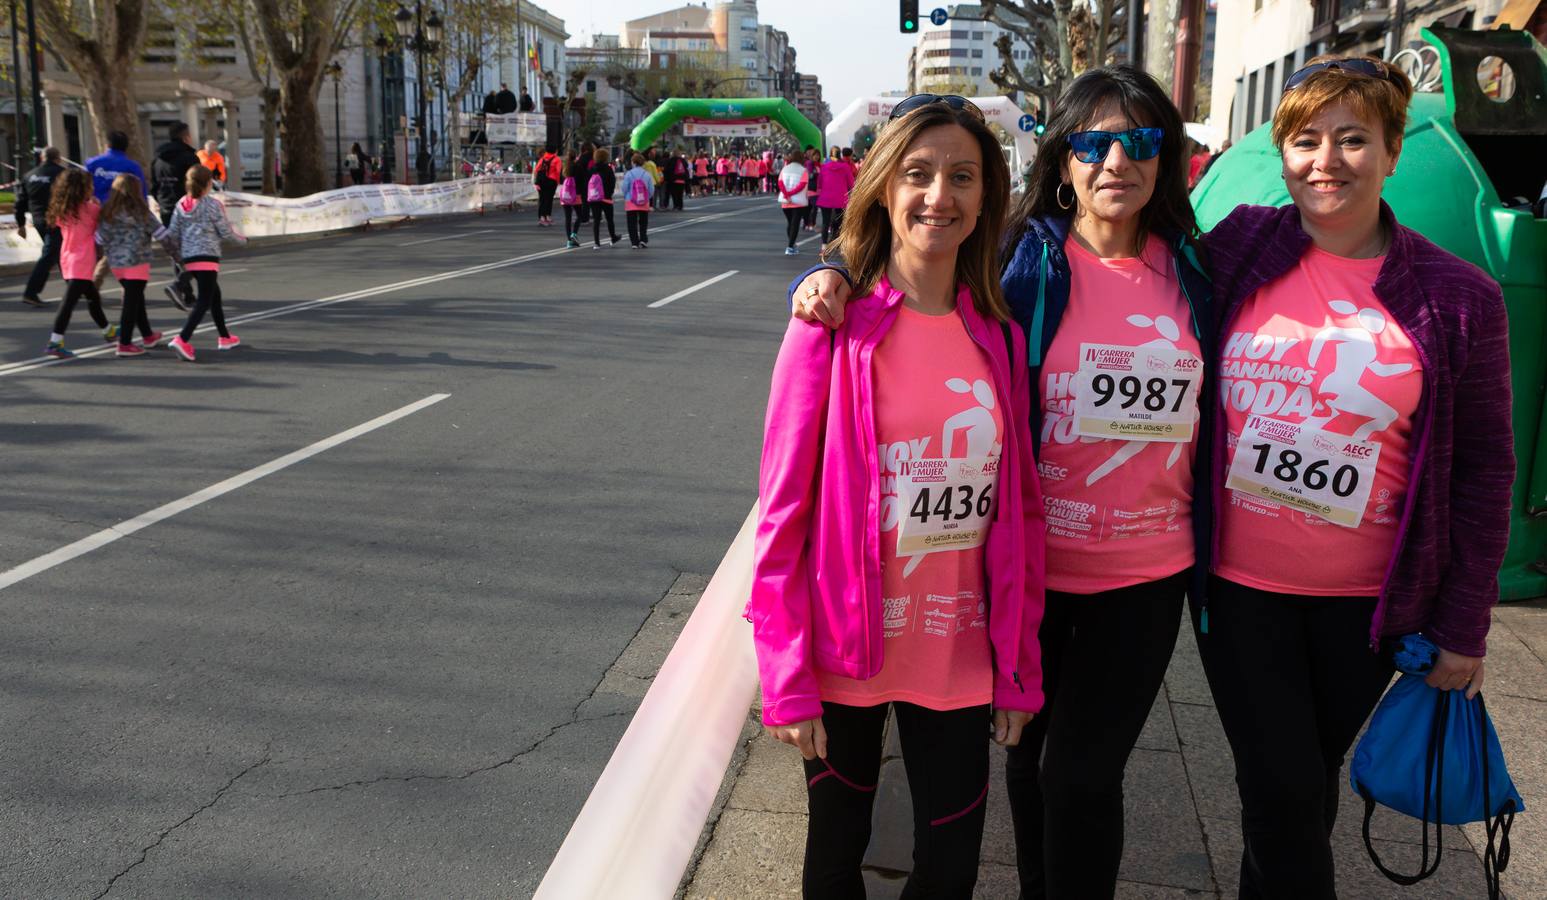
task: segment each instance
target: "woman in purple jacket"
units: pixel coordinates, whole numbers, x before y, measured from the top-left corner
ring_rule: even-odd
[[[1289,77],[1272,129],[1292,204],[1281,208],[1240,206],[1207,236],[1221,325],[1214,453],[1217,524],[1214,570],[1206,602],[1193,608],[1206,673],[1234,756],[1243,811],[1242,897],[1334,898],[1331,842],[1342,759],[1394,673],[1382,639],[1423,631],[1442,651],[1428,684],[1475,694],[1483,682],[1485,640],[1506,541],[1513,461],[1506,315],[1499,286],[1481,272],[1398,223],[1380,193],[1397,165],[1412,86],[1400,70],[1376,59],[1317,59]]]

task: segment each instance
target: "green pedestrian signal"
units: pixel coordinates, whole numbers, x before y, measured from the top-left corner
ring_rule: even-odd
[[[905,34],[915,34],[918,30],[919,0],[900,0],[900,31]]]

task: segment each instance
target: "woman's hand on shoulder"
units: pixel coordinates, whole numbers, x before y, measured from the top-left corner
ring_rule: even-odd
[[[765,726],[765,731],[776,740],[796,747],[807,760],[827,757],[827,736],[820,717],[791,725],[781,726]]]
[[[1028,712],[1012,710],[996,709],[993,714],[994,734],[994,742],[1002,746],[1013,746],[1019,743],[1024,729],[1032,720],[1036,714]]]
[[[793,315],[803,321],[820,323],[830,328],[838,328],[844,320],[844,310],[852,292],[848,281],[832,269],[823,269],[807,276],[799,285],[793,299]]]

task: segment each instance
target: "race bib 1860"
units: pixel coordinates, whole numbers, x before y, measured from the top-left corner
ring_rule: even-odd
[[[903,512],[898,531],[897,553],[899,557],[925,553],[973,548],[983,544],[993,515],[999,458],[986,456],[964,459],[915,459],[902,463],[897,480],[897,488]]]
[[[1241,434],[1227,477],[1227,488],[1298,509],[1346,527],[1357,527],[1362,520],[1375,478],[1380,445],[1262,416],[1249,416]]]
[[[1083,436],[1144,441],[1185,442],[1193,438],[1203,367],[1201,360],[1192,354],[1172,348],[1143,346],[1139,347],[1082,343],[1076,393],[1076,432]]]

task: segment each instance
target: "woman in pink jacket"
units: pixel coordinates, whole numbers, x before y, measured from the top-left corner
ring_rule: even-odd
[[[763,723],[774,737],[799,748],[805,760],[810,810],[803,882],[806,897],[864,896],[860,865],[867,845],[887,707],[895,712],[914,808],[914,867],[905,896],[970,897],[976,879],[989,771],[988,724],[998,744],[1012,744],[1043,703],[1037,633],[1044,597],[1043,513],[1029,430],[1030,389],[1023,332],[1008,325],[1008,308],[999,290],[996,255],[1008,197],[1009,171],[980,111],[966,103],[928,103],[908,112],[885,130],[855,189],[840,241],[856,285],[850,313],[836,333],[816,324],[791,321],[775,367],[766,424],[753,584],[749,606],[763,690]]]
[[[840,148],[834,147],[829,160],[821,166],[818,181],[817,207],[821,210],[822,224],[821,246],[824,253],[829,243],[837,239],[842,223],[843,211],[856,181],[855,167],[842,160]]]

